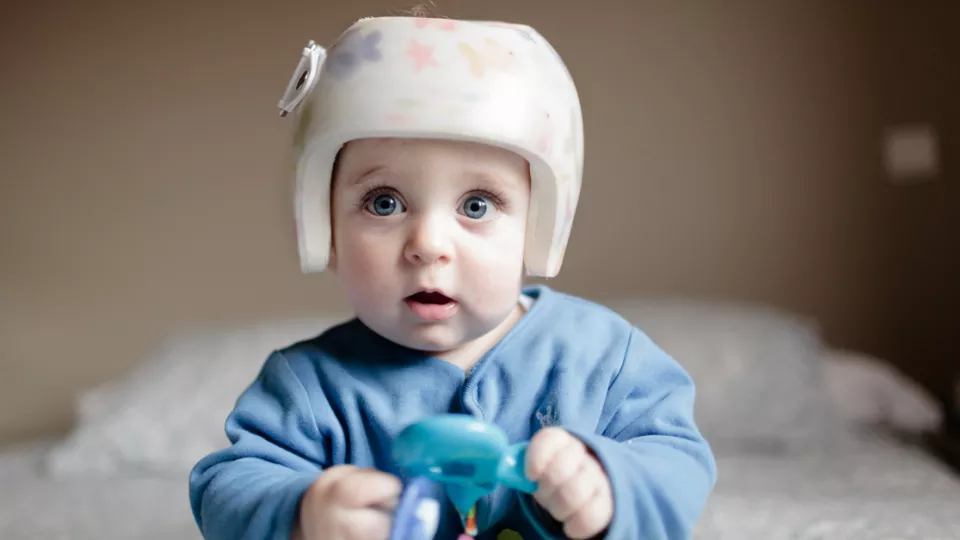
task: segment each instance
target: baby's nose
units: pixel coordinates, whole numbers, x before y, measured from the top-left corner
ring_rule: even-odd
[[[452,252],[450,238],[452,231],[449,225],[436,218],[423,218],[417,223],[406,246],[405,255],[408,261],[415,264],[427,264],[446,263],[451,260]]]

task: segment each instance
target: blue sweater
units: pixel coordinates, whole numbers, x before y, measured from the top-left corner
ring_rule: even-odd
[[[716,466],[711,450],[693,422],[695,386],[686,372],[638,329],[605,307],[540,286],[525,289],[537,302],[503,339],[477,362],[469,374],[450,363],[401,347],[377,335],[356,319],[271,354],[253,383],[239,398],[224,427],[231,445],[201,459],[190,474],[190,500],[197,523],[207,540],[288,540],[296,518],[301,495],[325,468],[343,463],[395,472],[389,458],[390,439],[404,427],[428,415],[462,412],[504,428],[511,442],[526,441],[541,427],[559,425],[582,439],[601,461],[612,483],[615,517],[606,537],[612,539],[688,539],[716,481]],[[477,504],[477,522],[481,539],[495,539],[499,531],[510,529],[526,540],[538,539],[514,492],[499,488]],[[447,504],[436,539],[454,538],[463,530],[460,516]],[[561,534],[548,517],[540,525]]]

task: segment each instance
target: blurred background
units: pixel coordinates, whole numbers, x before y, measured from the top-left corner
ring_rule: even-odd
[[[684,2],[448,0],[435,7],[444,16],[524,21],[542,32],[565,58],[581,92],[585,117],[586,163],[584,190],[565,264],[553,287],[601,301],[626,295],[712,298],[765,303],[818,320],[829,343],[881,357],[947,403],[960,374],[960,279],[960,42],[955,1]],[[200,323],[232,323],[346,308],[333,275],[300,275],[296,256],[290,180],[284,176],[292,123],[278,118],[276,104],[307,38],[326,44],[357,17],[395,13],[413,6],[382,0],[250,2],[127,2],[42,0],[5,6],[0,35],[2,67],[0,149],[0,441],[66,430],[74,420],[72,402],[80,390],[127,373],[164,334]]]
[[[950,1],[689,2],[448,0],[435,5],[440,15],[525,21],[541,31],[564,56],[582,94],[586,136],[585,186],[564,269],[552,286],[597,300],[627,294],[724,298],[768,303],[819,319],[830,343],[879,355],[947,401],[959,373],[960,340],[955,337],[960,309],[960,97],[958,6]],[[42,0],[5,6],[1,32],[0,149],[0,440],[66,429],[72,421],[71,401],[78,390],[126,372],[162,334],[198,322],[248,320],[344,307],[333,275],[300,275],[296,256],[290,182],[284,174],[292,123],[278,118],[275,106],[307,38],[327,43],[357,17],[387,14],[413,6],[390,1],[134,2]],[[938,151],[933,163],[919,164],[919,176],[889,172],[888,129],[906,137],[908,168],[919,153],[915,126],[933,131]]]
[[[704,522],[703,538],[774,539],[774,530],[819,530],[812,538],[960,538],[960,481],[917,455],[868,446],[827,460],[814,457],[811,447],[838,439],[818,427],[796,447],[789,437],[833,414],[813,411],[828,395],[847,399],[847,416],[939,428],[960,406],[960,59],[960,4],[951,0],[660,1],[442,0],[433,7],[440,16],[525,22],[544,34],[565,60],[579,88],[585,117],[586,159],[583,194],[557,289],[625,308],[698,378],[702,422],[723,452],[720,489]],[[300,274],[294,234],[292,180],[286,176],[293,121],[279,118],[276,106],[308,38],[327,46],[355,19],[407,11],[416,4],[384,0],[183,1],[146,2],[37,0],[5,4],[0,26],[0,443],[5,449],[43,439],[54,442],[0,454],[0,537],[17,538],[188,538],[197,533],[187,508],[185,477],[194,460],[223,442],[222,419],[270,349],[318,332],[347,309],[334,276]],[[66,478],[80,473],[119,475],[116,483]],[[838,515],[829,493],[861,506]],[[165,471],[166,481],[144,479],[145,470]]]

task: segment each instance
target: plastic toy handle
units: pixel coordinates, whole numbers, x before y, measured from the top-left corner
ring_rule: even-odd
[[[508,447],[504,453],[498,468],[498,478],[503,485],[528,494],[534,493],[537,489],[537,483],[529,480],[526,476],[524,471],[525,467],[525,452],[529,443],[523,442]]]
[[[400,502],[395,512],[393,525],[389,540],[429,540],[434,538],[438,527],[440,508],[439,503],[428,495],[430,483],[429,479],[422,477],[417,477],[407,484],[401,496]]]

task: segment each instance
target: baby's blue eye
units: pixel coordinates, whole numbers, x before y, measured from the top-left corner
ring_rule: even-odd
[[[463,211],[466,216],[473,219],[481,219],[487,212],[488,206],[488,202],[485,198],[478,196],[471,196],[463,203]]]
[[[388,216],[392,214],[397,210],[402,208],[402,206],[395,196],[390,194],[382,194],[375,197],[369,204],[369,210],[376,215],[383,216]]]

